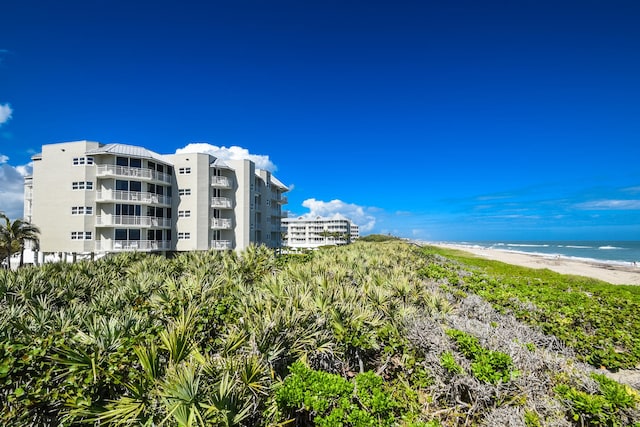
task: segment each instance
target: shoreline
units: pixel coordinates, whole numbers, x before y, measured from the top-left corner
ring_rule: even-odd
[[[640,267],[629,266],[619,263],[611,263],[595,261],[580,260],[568,257],[526,253],[508,250],[467,246],[457,244],[429,242],[425,244],[451,249],[459,250],[485,258],[515,265],[537,269],[545,268],[559,273],[589,277],[617,285],[640,285]]]

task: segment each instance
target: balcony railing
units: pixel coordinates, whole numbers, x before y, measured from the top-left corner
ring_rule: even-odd
[[[114,215],[98,215],[96,218],[96,226],[129,226],[152,227],[160,227],[167,228],[171,227],[171,218],[162,218],[147,216]]]
[[[285,196],[283,196],[278,199],[274,199],[274,200],[276,203],[284,205],[284,204],[288,204],[288,198]]]
[[[171,241],[157,240],[96,240],[96,251],[100,252],[135,251],[152,251],[171,250]]]
[[[227,219],[213,218],[211,221],[211,228],[214,229],[230,229],[232,226],[231,220]]]
[[[211,243],[211,248],[217,250],[228,250],[232,249],[231,245],[231,241],[227,240],[212,240]]]
[[[169,183],[171,182],[171,175],[149,169],[114,165],[97,165],[96,172],[97,176],[111,176],[128,177],[158,181]]]
[[[100,202],[103,201],[124,201],[146,203],[154,204],[171,205],[171,197],[160,195],[154,193],[116,190],[102,190],[96,192],[96,200]]]
[[[216,188],[231,188],[231,183],[229,179],[229,178],[222,176],[213,176],[212,178],[211,185]]]
[[[231,208],[232,206],[231,199],[226,197],[213,197],[211,201],[211,206],[215,208]]]

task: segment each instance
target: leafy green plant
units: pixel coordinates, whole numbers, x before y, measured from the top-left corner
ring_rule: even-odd
[[[599,393],[590,393],[563,383],[556,386],[555,391],[568,405],[570,419],[579,425],[598,426],[615,426],[627,424],[628,419],[624,413],[625,409],[634,408],[640,403],[637,391],[614,381],[601,374],[592,374],[591,376],[598,384],[600,389]]]
[[[449,351],[445,351],[441,356],[440,361],[443,367],[448,371],[454,374],[459,374],[463,372],[463,369],[455,360],[453,353]]]
[[[468,358],[472,360],[471,369],[474,376],[480,380],[493,384],[500,382],[508,382],[517,372],[513,370],[513,363],[510,356],[501,352],[488,350],[480,346],[477,338],[458,330],[450,329],[445,332],[455,340],[461,352]]]
[[[392,426],[395,422],[395,416],[394,412],[399,405],[384,388],[382,379],[370,371],[356,376],[353,383],[337,375],[309,369],[300,362],[296,362],[291,367],[291,372],[277,390],[275,396],[276,401],[281,414],[280,419],[292,416],[301,422],[311,422],[315,425],[328,427],[338,425],[358,427],[373,426]]]

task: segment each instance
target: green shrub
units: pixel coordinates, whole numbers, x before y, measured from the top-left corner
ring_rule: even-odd
[[[384,388],[383,380],[373,372],[367,372],[356,375],[353,383],[337,375],[310,369],[301,362],[295,362],[290,368],[290,375],[286,377],[282,384],[276,391],[275,398],[280,414],[280,419],[294,417],[299,420],[302,416],[305,421],[312,422],[316,425],[327,427],[340,425],[357,427],[374,426],[391,426],[395,424],[395,413],[399,405]]]
[[[482,381],[493,384],[500,382],[508,382],[517,372],[512,370],[513,364],[511,357],[506,354],[501,352],[488,350],[480,346],[477,338],[458,330],[450,329],[445,332],[455,340],[459,349],[463,355],[472,361],[471,367],[472,373],[475,377]]]
[[[440,362],[445,369],[450,372],[454,374],[461,374],[463,371],[462,367],[456,362],[452,353],[448,351],[441,354]]]
[[[592,374],[591,377],[599,384],[600,392],[595,394],[588,393],[565,384],[560,384],[553,389],[568,404],[570,418],[578,425],[597,426],[620,426],[626,424],[626,419],[622,413],[623,410],[636,407],[639,401],[637,392],[601,374]]]

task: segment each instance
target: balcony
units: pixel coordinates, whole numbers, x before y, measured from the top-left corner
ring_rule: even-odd
[[[211,207],[228,209],[232,208],[232,206],[231,199],[226,197],[213,197],[211,201]]]
[[[157,240],[96,240],[95,244],[96,244],[95,250],[98,252],[109,252],[132,251],[156,251],[171,250],[171,241]]]
[[[118,190],[105,190],[96,192],[96,201],[101,202],[120,201],[144,203],[166,205],[171,205],[171,197],[145,192],[137,192]]]
[[[231,219],[227,219],[213,218],[211,221],[211,228],[214,229],[219,230],[226,229],[230,229],[232,228],[232,224]]]
[[[157,181],[165,183],[171,183],[171,175],[149,169],[114,165],[98,165],[96,169],[96,175],[99,177],[124,177],[140,179]]]
[[[287,204],[288,204],[288,198],[285,196],[283,196],[278,199],[274,199],[275,202],[282,205]]]
[[[218,250],[230,250],[232,249],[231,245],[231,241],[227,240],[212,240],[211,243],[211,249]]]
[[[230,189],[231,187],[231,183],[229,179],[229,178],[222,176],[212,176],[211,186],[215,188]]]
[[[171,218],[160,218],[148,216],[111,215],[98,215],[96,218],[96,227],[123,226],[150,227],[158,227],[167,228],[171,227]]]

